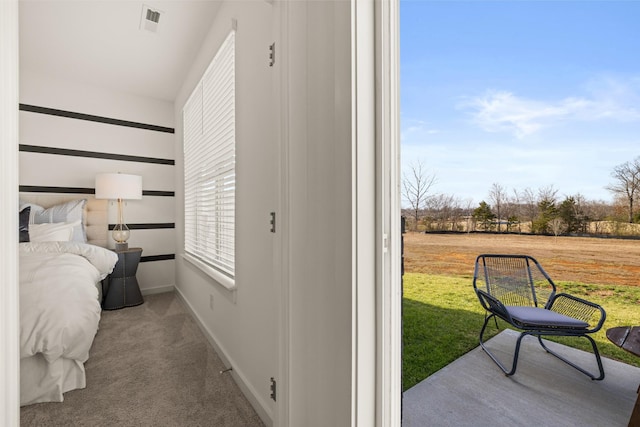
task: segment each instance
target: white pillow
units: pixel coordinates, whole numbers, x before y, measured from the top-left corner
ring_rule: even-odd
[[[35,242],[60,241],[71,241],[73,236],[74,228],[80,224],[80,220],[69,223],[54,223],[32,224],[29,227],[29,233],[30,241]]]
[[[82,223],[83,215],[83,211],[86,203],[86,199],[81,199],[77,200],[73,200],[47,208],[31,203],[27,204],[31,207],[30,222],[35,224],[50,223],[67,223],[79,220],[75,228],[72,240],[83,243],[87,243],[86,234]]]

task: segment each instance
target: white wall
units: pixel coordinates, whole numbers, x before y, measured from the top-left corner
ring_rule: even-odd
[[[291,426],[338,426],[351,425],[352,391],[352,350],[355,338],[353,333],[352,312],[354,274],[352,213],[353,191],[352,98],[351,63],[351,2],[290,2],[288,18],[288,46],[283,47],[289,55],[288,83],[289,123],[288,161],[288,183],[290,230],[289,264],[290,286],[290,396],[289,409]]]
[[[141,159],[146,157],[173,160],[174,148],[174,134],[20,110],[20,145],[134,156]],[[124,93],[107,88],[86,85],[26,69],[20,69],[20,103],[29,105],[171,128],[173,124],[173,103]],[[96,173],[118,172],[142,175],[144,191],[161,191],[170,193],[174,191],[174,165],[147,162],[28,152],[20,149],[20,186],[83,188],[93,189]],[[123,212],[126,224],[146,224],[151,227],[174,223],[174,197],[144,195],[142,200],[127,201]],[[143,247],[143,257],[154,256],[174,257],[175,251],[175,228],[132,229],[129,247]],[[143,293],[170,290],[174,283],[174,259],[140,262],[137,278]],[[109,209],[109,224],[117,223],[117,206],[111,202]]]
[[[275,235],[269,231],[269,213],[277,209],[277,197],[275,133],[272,81],[275,72],[268,64],[268,48],[272,41],[273,6],[267,1],[224,2],[175,102],[176,154],[176,283],[178,291],[190,307],[227,365],[233,368],[232,374],[265,422],[270,425],[274,418],[275,403],[270,396],[270,377],[278,377],[277,297],[273,280]],[[237,290],[229,291],[180,256],[184,247],[184,236],[182,146],[182,107],[232,27],[232,19],[237,21],[236,44],[236,281]]]
[[[177,287],[240,378],[259,410],[280,425],[303,426],[351,425],[352,418],[352,323],[353,261],[352,198],[353,170],[351,80],[351,25],[350,2],[276,2],[273,7],[289,25],[276,45],[276,71],[287,75],[280,84],[283,120],[287,128],[281,132],[282,146],[277,158],[268,157],[259,134],[252,134],[251,119],[238,117],[244,125],[238,127],[238,181],[264,179],[258,170],[242,170],[242,153],[246,154],[245,161],[282,163],[282,198],[275,205],[286,209],[279,213],[279,230],[285,234],[284,257],[274,268],[285,268],[283,276],[288,281],[281,300],[279,284],[265,288],[264,283],[249,278],[272,273],[257,271],[241,278],[252,267],[249,247],[262,228],[237,227],[237,263],[244,266],[238,273],[236,294],[230,293],[177,256]],[[253,27],[260,24],[259,12],[267,2],[225,2],[180,95],[176,100],[176,137],[181,140],[181,107],[226,34],[231,16],[238,19],[238,60],[250,64],[251,58],[243,58],[242,37],[249,37]],[[282,404],[288,407],[281,419],[275,418],[275,404],[269,399],[268,378],[277,375],[278,361],[287,360]],[[238,99],[239,105],[260,101],[251,89],[253,74],[239,65],[237,87],[243,90]],[[263,223],[265,211],[245,204],[238,206],[237,224]],[[177,248],[182,249],[182,170],[177,166]],[[244,201],[260,196],[260,188],[238,187]],[[287,313],[289,329],[280,336],[277,322],[279,313]],[[263,40],[264,48],[257,53],[256,64],[260,64],[272,40]],[[286,354],[280,353],[277,344],[285,341]],[[214,297],[214,310],[209,309],[209,295]],[[181,155],[177,146],[177,165],[181,164]]]

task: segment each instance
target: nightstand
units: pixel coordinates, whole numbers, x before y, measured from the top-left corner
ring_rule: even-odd
[[[113,271],[102,283],[103,289],[103,301],[102,308],[106,310],[111,310],[140,305],[144,302],[137,280],[136,275],[138,264],[141,258],[142,248],[131,248],[121,251],[115,251],[119,257]]]

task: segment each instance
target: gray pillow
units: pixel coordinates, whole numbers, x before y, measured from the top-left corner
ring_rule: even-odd
[[[72,241],[86,243],[87,240],[83,222],[83,213],[86,202],[86,199],[74,200],[50,207],[46,209],[40,206],[34,205],[30,205],[33,212],[33,223],[37,224],[48,223],[68,223],[80,220],[80,224],[74,227]]]

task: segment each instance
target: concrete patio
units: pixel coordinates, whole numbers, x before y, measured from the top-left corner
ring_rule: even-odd
[[[526,337],[522,342],[517,372],[512,377],[506,377],[479,346],[473,350],[405,392],[403,396],[403,427],[448,426],[500,427],[529,426],[604,426],[608,427],[627,426],[635,402],[640,381],[640,368],[604,358],[605,380],[594,381],[544,351],[534,337]],[[510,366],[517,333],[506,329],[486,344],[506,366]],[[550,347],[588,369],[597,370],[594,356],[590,353],[550,342]]]

